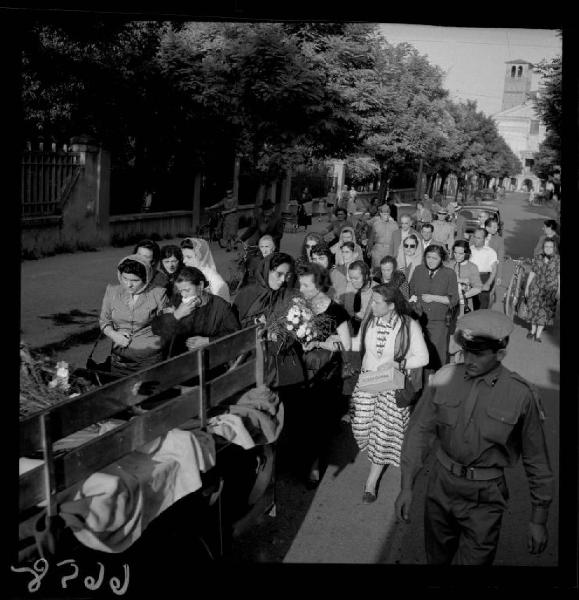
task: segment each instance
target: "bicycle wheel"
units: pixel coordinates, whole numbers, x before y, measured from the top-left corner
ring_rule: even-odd
[[[505,297],[505,303],[504,310],[506,315],[513,320],[516,308],[518,300],[519,290],[519,275],[516,270],[509,283]]]

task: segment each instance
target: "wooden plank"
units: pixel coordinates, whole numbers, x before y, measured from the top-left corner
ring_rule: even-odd
[[[90,441],[85,443],[65,454],[54,459],[54,469],[55,491],[60,492],[83,480],[99,469],[117,461],[122,457],[190,419],[199,417],[199,388],[196,387],[182,396],[169,400],[164,404],[130,420],[125,424]],[[43,477],[44,467],[40,465],[20,477],[19,511],[31,508],[45,499],[44,481]]]
[[[25,456],[41,448],[39,419],[42,414],[51,412],[50,432],[53,442],[100,420],[105,419],[126,408],[137,404],[198,375],[196,353],[190,352],[170,359],[129,376],[77,397],[68,400],[58,405],[40,412],[20,421],[20,455]],[[156,383],[154,394],[143,394],[139,388],[141,383]]]
[[[207,407],[215,407],[238,392],[243,390],[248,387],[255,385],[255,376],[256,360],[252,359],[238,367],[216,378],[207,384],[206,389],[206,399]]]
[[[255,336],[256,326],[252,326],[219,339],[204,347],[207,355],[206,365],[209,370],[216,366],[235,359],[240,355],[251,350],[255,350],[256,340]]]

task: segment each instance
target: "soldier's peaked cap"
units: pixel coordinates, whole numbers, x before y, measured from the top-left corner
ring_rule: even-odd
[[[465,346],[480,347],[488,343],[499,342],[511,334],[514,328],[513,322],[504,314],[500,312],[488,309],[483,309],[471,312],[460,318],[457,322],[455,335],[458,342]]]

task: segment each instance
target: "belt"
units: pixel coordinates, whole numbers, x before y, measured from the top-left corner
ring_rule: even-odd
[[[458,477],[478,481],[484,481],[499,478],[503,476],[504,472],[503,468],[497,467],[468,467],[454,461],[439,447],[437,451],[436,456],[441,465],[446,468],[449,472]]]

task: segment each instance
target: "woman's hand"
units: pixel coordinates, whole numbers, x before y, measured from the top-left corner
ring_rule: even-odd
[[[194,350],[204,346],[209,343],[209,338],[201,336],[193,336],[186,339],[185,344],[189,350]]]
[[[129,343],[130,343],[131,337],[128,332],[119,331],[115,331],[109,335],[114,343],[118,346],[123,348],[128,347]]]
[[[179,320],[187,316],[193,312],[201,303],[201,299],[197,296],[194,300],[188,303],[181,302],[179,306],[174,310],[173,315],[175,319]]]
[[[411,303],[415,303],[419,300],[418,299],[416,295],[412,295],[409,299],[409,302]]]
[[[311,341],[304,344],[302,344],[302,346],[305,352],[307,352],[320,347],[320,342],[316,341]]]

